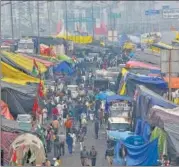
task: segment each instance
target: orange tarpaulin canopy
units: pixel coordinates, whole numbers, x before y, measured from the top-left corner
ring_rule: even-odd
[[[161,69],[157,67],[143,62],[135,61],[128,61],[126,64],[126,68],[140,68],[153,69],[159,70]]]
[[[53,66],[53,63],[49,61],[40,59],[41,58],[36,58],[32,56],[24,55],[32,59],[35,59],[37,63],[38,62],[39,62],[43,64],[47,67]]]
[[[171,77],[171,84],[168,86],[172,87],[170,88],[179,89],[179,77]],[[164,80],[169,84],[169,77],[164,77]]]
[[[4,118],[8,119],[9,120],[14,120],[14,119],[10,112],[7,104],[1,100],[0,99],[0,103],[1,115],[5,117]]]

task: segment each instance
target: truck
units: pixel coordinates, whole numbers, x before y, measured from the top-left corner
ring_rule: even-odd
[[[16,52],[18,53],[22,53],[33,54],[35,53],[35,47],[33,39],[20,39],[20,41],[18,43],[18,48]]]

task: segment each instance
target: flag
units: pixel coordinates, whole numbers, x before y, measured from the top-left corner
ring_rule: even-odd
[[[35,58],[33,61],[33,65],[32,74],[37,76],[39,72],[39,69],[37,64],[35,60]]]
[[[15,149],[13,152],[12,158],[12,162],[16,163],[17,159],[17,155]]]
[[[43,97],[44,97],[44,94],[43,89],[44,91],[43,85],[40,79],[40,82],[38,86],[38,96]]]
[[[37,111],[39,107],[38,103],[38,99],[36,98],[35,97],[33,106],[32,110],[35,115],[36,115],[36,111]]]

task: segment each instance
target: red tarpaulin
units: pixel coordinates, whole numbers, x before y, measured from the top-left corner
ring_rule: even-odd
[[[4,162],[5,164],[9,164],[9,162],[11,158],[9,153],[10,149],[10,146],[15,139],[18,135],[18,133],[9,132],[1,131],[1,148],[4,152]]]
[[[137,61],[128,61],[126,64],[126,68],[141,68],[152,69],[155,70],[153,69],[158,70],[159,70],[161,69],[157,67],[149,64]]]
[[[47,67],[53,66],[53,63],[49,61],[40,59],[41,58],[35,58],[31,56],[25,55],[26,56],[32,59],[35,59],[36,62],[39,62],[43,64]]]
[[[9,120],[14,120],[14,119],[10,112],[7,104],[1,100],[0,103],[0,105],[1,115],[5,117],[4,118],[8,119]]]
[[[106,25],[103,23],[102,22],[99,28],[95,27],[95,34],[98,35],[107,35],[108,31]]]

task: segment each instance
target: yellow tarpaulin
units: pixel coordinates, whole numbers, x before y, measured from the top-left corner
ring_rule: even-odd
[[[121,90],[119,90],[119,94],[121,95],[125,95],[126,91],[126,83],[124,82],[121,88]],[[122,77],[124,77],[128,71],[124,68],[122,68],[121,74],[122,72]]]
[[[9,52],[3,51],[3,53],[2,51],[3,55],[7,56],[8,58],[20,66],[29,71],[32,71],[34,63],[33,64],[33,59],[26,57],[20,54],[17,54]],[[47,69],[42,63],[38,62],[36,62],[41,72],[44,73]]]
[[[9,65],[3,62],[1,62],[2,74],[2,78],[3,76],[2,81],[3,81],[7,82],[12,83],[23,85],[25,85],[29,82],[30,83],[38,83],[41,81],[37,78],[35,78],[22,72],[17,69],[16,69]]]
[[[72,41],[76,43],[83,44],[87,44],[92,43],[93,39],[92,36],[75,36],[71,35],[67,37],[65,36],[67,35],[57,35],[57,38],[62,38],[66,40],[66,39]]]

